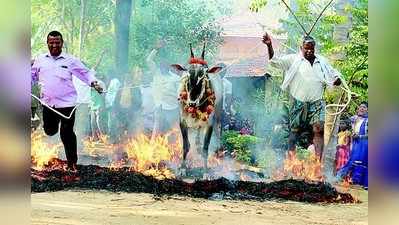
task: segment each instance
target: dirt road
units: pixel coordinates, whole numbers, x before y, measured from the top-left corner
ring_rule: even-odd
[[[77,224],[92,225],[162,225],[166,224],[179,225],[203,225],[207,224],[218,225],[245,225],[286,224],[304,225],[315,224],[341,224],[345,225],[354,224],[368,224],[368,201],[367,192],[362,190],[351,191],[364,203],[356,204],[311,204],[287,201],[269,201],[265,202],[243,201],[223,201],[177,197],[154,199],[153,195],[147,194],[125,193],[115,193],[103,191],[64,191],[49,193],[35,193],[31,195],[32,219],[32,225],[46,224],[51,225],[73,225]]]

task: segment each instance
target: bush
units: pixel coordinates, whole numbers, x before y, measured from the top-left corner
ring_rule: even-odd
[[[255,147],[255,146],[258,142],[258,138],[254,136],[250,135],[241,135],[239,132],[235,131],[227,131],[223,133],[222,140],[222,144],[227,151],[229,153],[237,160],[250,164],[251,161],[252,153],[251,149]]]

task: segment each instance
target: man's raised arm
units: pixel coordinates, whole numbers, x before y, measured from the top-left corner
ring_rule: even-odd
[[[263,37],[262,42],[267,46],[268,50],[269,59],[272,59],[274,55],[274,51],[272,46],[272,42],[270,37],[266,32]]]

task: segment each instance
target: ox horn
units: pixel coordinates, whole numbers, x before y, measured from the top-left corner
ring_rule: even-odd
[[[191,58],[194,58],[194,53],[193,52],[192,45],[190,42],[189,47],[190,45]]]
[[[206,43],[204,41],[203,50],[201,56],[201,57],[204,61],[205,51]]]

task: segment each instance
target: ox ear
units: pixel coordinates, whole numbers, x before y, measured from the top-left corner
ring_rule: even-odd
[[[215,66],[207,70],[207,73],[217,73],[221,71],[222,69],[223,68],[219,66]]]
[[[174,64],[170,65],[171,67],[178,71],[187,71],[187,69],[182,66],[178,64]]]

